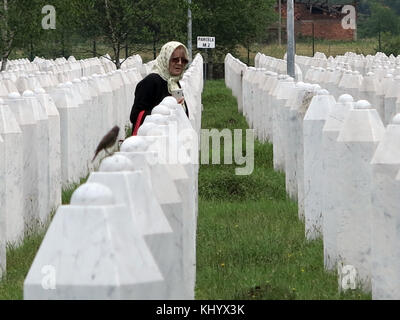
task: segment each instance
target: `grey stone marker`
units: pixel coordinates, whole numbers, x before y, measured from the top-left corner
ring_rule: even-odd
[[[6,224],[6,220],[5,195],[6,191],[5,184],[1,183],[0,186],[0,280],[6,272],[6,231],[7,233]],[[0,181],[5,181],[5,144],[0,134]]]
[[[21,129],[14,115],[8,105],[4,104],[4,100],[0,99],[0,134],[4,141],[3,145],[4,149],[1,152],[4,162],[4,176],[0,179],[4,194],[4,198],[0,200],[0,212],[4,215],[6,230],[3,235],[9,244],[17,245],[22,241],[24,234],[24,195],[23,191],[24,187],[23,150],[23,137]]]
[[[322,164],[323,157],[322,142],[322,131],[326,120],[331,110],[334,106],[336,102],[334,97],[330,95],[328,91],[324,90],[320,90],[313,98],[304,118],[303,125],[304,153],[304,194],[305,234],[307,239],[311,240],[322,237],[322,224],[323,217],[322,204],[321,200],[323,196],[322,190],[323,182],[325,176]]]
[[[371,191],[372,187],[372,166],[369,164],[384,133],[384,126],[376,110],[365,100],[357,101],[354,109],[350,111],[338,136],[338,155],[340,163],[337,173],[338,177],[338,190],[341,197],[341,207],[337,219],[337,243],[338,263],[342,265],[351,265],[355,267],[358,275],[357,285],[367,292],[371,291],[371,251],[372,213]]]
[[[323,234],[324,256],[324,265],[327,270],[336,270],[337,262],[337,222],[338,210],[340,210],[341,199],[338,195],[339,187],[337,173],[340,160],[338,157],[338,149],[337,138],[347,116],[349,112],[353,107],[354,103],[353,97],[347,94],[340,96],[338,101],[332,109],[328,116],[323,128],[322,145],[322,154],[323,158],[322,163],[325,178],[321,187],[323,192],[322,201],[323,222],[322,226]]]
[[[373,185],[371,197],[373,207],[372,224],[373,228],[372,237],[372,291],[373,299],[400,299],[400,277],[398,273],[399,267],[399,256],[397,252],[398,238],[398,231],[396,227],[398,225],[400,205],[400,180],[395,178],[400,169],[400,114],[397,114],[392,121],[387,127],[384,135],[377,148],[371,163],[373,170]]]
[[[70,206],[63,206],[58,209],[26,278],[24,284],[24,299],[29,300],[35,299],[52,300],[83,300],[133,299],[135,300],[164,299],[165,283],[159,269],[146,244],[132,218],[132,214],[125,205],[117,203],[111,190],[102,184],[92,183],[87,183],[76,190],[72,197]]]

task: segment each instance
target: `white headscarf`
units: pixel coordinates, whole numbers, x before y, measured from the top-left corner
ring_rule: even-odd
[[[162,48],[158,57],[157,58],[155,63],[152,69],[152,72],[160,75],[168,84],[168,90],[170,94],[174,90],[179,89],[178,82],[182,79],[184,71],[180,76],[172,76],[169,71],[169,65],[170,59],[174,51],[179,47],[183,47],[185,51],[187,58],[188,56],[188,51],[185,45],[179,42],[172,41],[165,44]]]

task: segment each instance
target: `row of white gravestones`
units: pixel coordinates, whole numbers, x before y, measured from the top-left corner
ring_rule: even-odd
[[[387,73],[387,70],[392,70],[399,74],[400,70],[399,66],[400,64],[400,56],[395,57],[392,55],[388,57],[383,53],[378,52],[374,56],[370,55],[365,56],[363,55],[358,55],[348,51],[346,54],[328,58],[322,53],[317,52],[314,57],[298,56],[295,57],[296,62],[302,70],[304,75],[311,67],[334,68],[338,67],[340,68],[351,69],[359,72],[360,74],[365,75],[371,71],[376,72],[379,77]]]
[[[99,158],[94,164],[90,163],[97,145],[106,132],[116,124],[122,128],[120,138],[124,138],[125,125],[129,124],[129,113],[133,103],[135,87],[142,77],[135,68],[92,77],[77,79],[70,83],[60,84],[53,83],[47,92],[41,87],[32,87],[35,91],[25,90],[22,95],[17,92],[9,93],[0,103],[0,135],[3,141],[2,166],[1,171],[4,172],[0,194],[2,200],[0,204],[0,218],[2,231],[0,252],[3,256],[6,243],[17,245],[21,243],[25,235],[45,224],[50,215],[61,203],[61,188],[66,187],[84,177],[99,163]],[[1,266],[7,263],[2,255]]]
[[[194,292],[196,263],[195,254],[197,217],[196,213],[197,201],[195,185],[198,172],[198,132],[193,128],[182,107],[171,97],[167,97],[145,120],[137,136],[126,139],[121,146],[121,151],[103,160],[98,171],[90,174],[88,182],[73,192],[70,206],[63,206],[58,209],[24,282],[24,299],[172,299],[194,299]],[[195,77],[197,72],[202,72],[202,58],[198,56],[189,72]],[[185,87],[185,93],[191,92],[193,96],[199,95],[203,87]],[[189,106],[193,114],[201,114],[201,105],[193,104]]]
[[[80,78],[84,76],[90,76],[96,73],[101,74],[111,72],[116,70],[115,66],[112,61],[105,58],[91,58],[77,61],[74,57],[70,57],[67,61],[65,58],[59,58],[55,60],[47,60],[40,58],[35,58],[32,63],[28,61],[24,60],[14,65],[12,60],[9,63],[6,71],[2,73],[2,77],[10,78],[15,82],[18,77],[32,77],[33,75],[44,74],[50,74],[57,79],[59,83],[71,81],[76,78]],[[141,59],[133,58],[137,63],[136,67],[141,68]]]
[[[280,119],[287,124],[279,123],[279,117],[272,117],[272,139],[266,139],[279,144],[285,158],[286,187],[290,197],[299,202],[299,217],[305,219],[305,231],[307,239],[323,238],[324,246],[324,263],[327,270],[336,270],[337,266],[350,265],[354,266],[357,272],[357,283],[364,291],[371,292],[374,299],[400,299],[400,293],[400,256],[397,249],[398,237],[397,229],[400,206],[398,199],[400,191],[399,179],[400,175],[400,147],[399,142],[400,114],[393,119],[386,129],[378,112],[370,102],[363,100],[355,102],[352,96],[345,94],[339,97],[338,101],[326,91],[317,86],[299,82],[292,86],[288,86],[288,78],[269,71],[258,71],[264,74],[264,83],[271,83],[271,89],[267,88],[259,105],[243,107],[248,112],[252,112],[256,115],[246,114],[249,120],[274,107],[280,111]],[[243,86],[248,92],[243,92],[244,96],[254,94],[256,84],[243,77]],[[227,75],[234,74],[234,60],[229,58]],[[285,117],[286,109],[290,107],[289,118]],[[274,121],[278,121],[276,125],[282,132],[274,129]],[[256,97],[249,97],[247,101],[257,101]],[[263,126],[271,126],[270,121],[265,121]],[[279,92],[283,88],[284,93],[279,100]],[[255,72],[254,68],[245,70]]]
[[[400,58],[398,57],[392,61],[385,60],[380,56],[371,64],[366,63],[366,66],[362,68],[362,72],[358,67],[360,59],[354,57],[349,55],[347,64],[343,65],[328,60],[324,67],[321,67],[320,58],[311,58],[298,56],[299,63],[305,71],[305,81],[319,84],[328,90],[337,99],[342,93],[347,93],[353,96],[355,100],[362,99],[370,101],[377,110],[381,118],[385,125],[389,124],[396,113],[400,111]],[[269,67],[273,68],[272,63]]]

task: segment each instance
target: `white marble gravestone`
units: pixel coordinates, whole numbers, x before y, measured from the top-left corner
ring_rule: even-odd
[[[302,100],[299,106],[295,109],[296,119],[295,130],[297,133],[297,141],[296,145],[297,151],[296,150],[297,160],[296,176],[297,178],[297,187],[298,211],[298,215],[301,220],[304,220],[304,199],[305,195],[304,190],[304,154],[303,131],[303,124],[305,115],[308,109],[313,97],[317,93],[314,91],[318,88],[313,85],[308,92],[304,95]],[[321,89],[318,85],[319,89],[317,90]]]
[[[304,162],[304,196],[305,232],[307,239],[312,240],[322,236],[322,223],[323,215],[321,198],[323,197],[321,186],[325,177],[322,164],[323,155],[322,146],[322,131],[326,120],[331,110],[334,106],[336,102],[334,97],[330,95],[327,90],[321,90],[313,98],[304,118],[303,123]]]
[[[24,283],[24,299],[28,300],[37,299],[85,300],[128,299],[138,300],[157,299],[164,299],[165,283],[158,267],[138,229],[132,218],[132,214],[125,205],[117,202],[111,190],[102,184],[92,183],[87,183],[76,190],[72,197],[70,206],[63,206],[59,208],[30,269]]]
[[[272,104],[273,120],[273,157],[274,169],[278,171],[284,171],[285,165],[284,151],[282,131],[282,110],[289,97],[289,92],[294,89],[295,84],[293,78],[285,78],[280,81],[275,90],[275,98],[274,96],[271,102]]]
[[[373,170],[373,185],[371,198],[373,207],[372,258],[372,291],[373,299],[400,299],[400,288],[399,283],[400,277],[398,273],[399,268],[398,257],[398,234],[397,226],[399,221],[400,199],[400,182],[395,178],[400,168],[400,114],[397,114],[393,120],[387,127],[384,135],[377,148],[371,163]]]
[[[166,283],[167,292],[163,294],[167,299],[185,299],[184,284],[182,277],[183,271],[176,262],[179,258],[179,244],[175,243],[171,228],[150,186],[150,181],[142,171],[132,171],[134,167],[131,161],[127,158],[121,155],[115,155],[102,161],[100,168],[100,172],[92,173],[87,181],[101,183],[109,187],[113,192],[118,203],[124,203],[129,209],[132,215],[133,219],[139,230],[145,239],[148,246],[161,271]]]
[[[23,142],[21,147],[23,148],[23,200],[24,219],[25,231],[30,231],[32,224],[37,217],[39,210],[39,167],[40,155],[39,150],[41,150],[38,131],[37,111],[36,115],[31,105],[27,104],[25,99],[21,97],[19,93],[11,93],[6,101],[14,115],[22,132]]]
[[[339,187],[337,180],[337,172],[340,161],[338,154],[337,138],[345,120],[349,112],[353,107],[354,103],[353,97],[347,94],[341,95],[329,114],[323,128],[322,145],[322,167],[325,177],[321,187],[323,195],[321,199],[322,203],[323,221],[322,227],[324,251],[324,265],[327,270],[336,270],[337,256],[336,242],[337,234],[337,224],[336,219],[341,201],[338,195]]]
[[[375,74],[373,72],[369,72],[363,79],[362,85],[360,89],[360,97],[363,99],[368,101],[375,107],[379,114],[383,122],[384,119],[384,100],[383,95],[380,95],[381,89],[381,85]]]
[[[262,118],[261,123],[263,127],[262,141],[267,141],[272,142],[273,137],[272,122],[272,107],[270,101],[270,97],[272,87],[276,86],[277,78],[277,74],[272,72],[266,72],[267,78],[264,84],[261,88],[262,114]]]
[[[47,113],[49,124],[49,174],[49,209],[52,210],[56,209],[61,203],[61,139],[60,116],[56,106],[52,98],[42,89],[37,89],[35,92],[39,101],[45,109]]]
[[[28,90],[23,93],[24,103],[32,110],[35,117],[38,143],[38,149],[34,151],[38,152],[38,167],[36,168],[38,175],[38,211],[31,217],[40,224],[44,224],[46,223],[50,213],[49,198],[49,183],[50,179],[49,174],[49,139],[50,141],[49,132],[49,119],[45,108],[38,100],[35,94],[31,91]]]
[[[297,158],[298,140],[297,112],[297,108],[302,104],[303,98],[306,94],[307,90],[311,90],[310,84],[306,84],[302,82],[296,84],[297,88],[297,92],[295,97],[290,101],[290,108],[287,123],[288,130],[287,131],[288,135],[286,140],[287,144],[286,144],[285,165],[285,180],[286,190],[290,198],[296,201],[298,193],[297,172]]]
[[[387,89],[384,99],[384,112],[385,118],[381,120],[383,121],[385,125],[389,124],[393,118],[396,114],[396,102],[397,100],[400,96],[400,76],[396,76]]]
[[[367,292],[371,291],[371,256],[372,208],[371,196],[372,186],[372,166],[369,164],[384,133],[384,126],[377,112],[367,101],[361,100],[356,103],[354,109],[350,110],[337,139],[338,143],[338,155],[340,162],[337,172],[339,193],[341,197],[340,209],[337,218],[337,245],[338,263],[345,265],[351,265],[356,268],[358,276],[358,286]]]
[[[6,232],[7,232],[6,225],[7,224],[6,217],[5,199],[6,195],[5,196],[6,191],[5,184],[1,183],[0,186],[0,280],[6,272]],[[0,181],[5,181],[5,144],[0,134]]]
[[[159,157],[156,152],[143,150],[154,150],[153,146],[158,145],[154,140],[159,138],[161,143],[163,137],[137,136],[125,140],[121,147],[121,155],[127,156],[134,162],[135,168],[142,169],[148,175],[150,175],[152,185],[157,198],[161,205],[173,229],[178,241],[181,241],[182,251],[184,281],[186,289],[185,299],[194,299],[195,272],[196,264],[195,254],[196,250],[196,242],[195,238],[197,219],[196,221],[195,188],[193,179],[188,177],[187,170],[181,164],[162,164],[158,161]],[[172,194],[166,197],[166,190]],[[156,157],[150,160],[149,156]]]
[[[73,183],[79,182],[79,167],[82,165],[78,163],[78,158],[80,150],[80,143],[81,139],[78,138],[79,134],[79,110],[78,106],[66,90],[63,89],[64,85],[60,85],[50,92],[51,97],[55,103],[60,116],[61,148],[61,159],[62,185],[64,188]]]
[[[23,171],[23,137],[22,132],[14,115],[8,105],[4,104],[4,100],[0,99],[0,134],[3,138],[4,142],[3,146],[4,148],[1,152],[4,162],[4,176],[0,179],[4,194],[4,199],[0,200],[2,208],[0,209],[5,216],[5,220],[6,230],[5,237],[8,242],[15,245],[20,243],[24,235],[24,216]]]

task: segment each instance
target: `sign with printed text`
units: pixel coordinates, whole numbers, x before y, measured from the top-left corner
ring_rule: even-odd
[[[197,37],[197,48],[200,49],[214,49],[215,47],[215,37]]]

